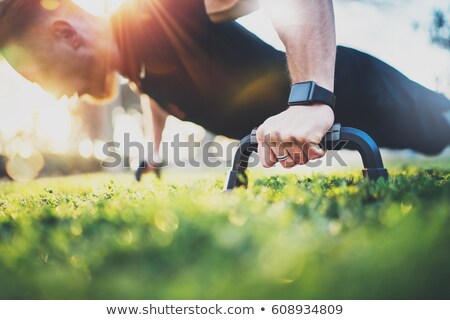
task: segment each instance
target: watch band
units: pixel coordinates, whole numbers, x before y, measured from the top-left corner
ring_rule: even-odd
[[[297,83],[292,86],[288,104],[289,106],[308,105],[319,103],[327,105],[334,109],[336,101],[336,97],[334,93],[318,85],[313,81]]]

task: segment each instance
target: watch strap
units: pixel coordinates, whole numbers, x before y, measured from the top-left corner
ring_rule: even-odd
[[[336,102],[336,97],[334,93],[318,85],[315,82],[312,81],[299,83],[294,84],[291,89],[291,93],[289,99],[289,106],[304,105],[311,105],[317,103],[325,104],[329,106],[334,109]]]

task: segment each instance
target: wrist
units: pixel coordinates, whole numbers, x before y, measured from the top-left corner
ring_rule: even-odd
[[[317,70],[306,70],[299,67],[295,70],[295,66],[290,65],[289,68],[290,77],[291,81],[291,85],[298,83],[313,81],[320,86],[330,91],[334,92],[335,80],[335,70],[333,65],[332,69]],[[288,56],[293,56],[294,53],[289,54],[288,48],[286,48]]]
[[[152,161],[156,163],[161,163],[162,161],[162,159],[159,153],[159,149],[157,152],[155,149],[152,155]]]
[[[324,123],[330,127],[334,124],[335,118],[334,110],[329,106],[324,104],[320,104],[319,103],[311,105],[306,105],[292,106],[287,109],[294,114],[294,113],[301,112],[308,109],[313,110],[317,113],[320,114],[320,118],[323,119]]]
[[[289,110],[292,109],[294,110],[298,110],[306,108],[311,109],[315,109],[323,111],[325,113],[334,115],[334,109],[329,106],[325,104],[319,103],[313,103],[315,104],[307,105],[297,105],[291,106],[287,109]]]

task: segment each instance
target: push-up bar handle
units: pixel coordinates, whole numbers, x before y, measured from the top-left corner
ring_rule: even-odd
[[[384,168],[383,161],[378,147],[374,140],[366,133],[355,128],[343,127],[339,124],[335,124],[327,133],[321,142],[321,146],[326,150],[333,151],[337,151],[347,147],[356,148],[361,155],[364,167],[363,172],[363,176],[368,179],[374,181],[378,180],[379,178],[386,179],[389,177],[387,169]],[[254,129],[251,134],[242,139],[234,156],[232,168],[228,174],[225,184],[225,190],[229,191],[241,186],[247,187],[248,183],[248,178],[245,171],[248,167],[249,159],[253,152],[257,152],[258,143],[256,137],[256,133],[257,129]]]

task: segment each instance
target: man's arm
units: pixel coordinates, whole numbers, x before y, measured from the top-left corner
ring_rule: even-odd
[[[286,48],[292,83],[314,80],[320,85],[331,91],[334,89],[334,81],[336,50],[336,39],[333,4],[331,0],[261,0],[262,4],[273,23],[277,31],[279,36]]]
[[[162,140],[162,136],[165,126],[168,115],[168,113],[162,109],[159,105],[155,100],[151,99],[152,120],[153,124],[153,134],[154,138],[153,151],[154,156],[153,157],[154,162],[160,162],[161,160],[159,152],[160,152],[160,148]]]
[[[319,85],[331,91],[334,91],[334,78],[336,54],[336,42],[334,16],[332,0],[260,0],[262,6],[270,17],[286,49],[292,83],[308,81],[314,81]],[[334,121],[334,114],[331,108],[325,105],[315,105],[313,106],[295,106],[280,114],[268,119],[258,130],[259,151],[263,165],[270,167],[277,162],[277,158],[289,154],[290,158],[281,162],[284,167],[291,167],[297,164],[304,164],[311,160],[324,156],[324,151],[317,147],[322,138],[332,125]],[[279,146],[285,143],[285,147]],[[290,144],[286,142],[295,142]]]
[[[150,158],[146,158],[144,162],[139,164],[140,165],[135,174],[138,181],[141,181],[142,176],[144,173],[155,172],[158,178],[160,176],[160,172],[162,165],[162,160],[159,153],[162,140],[162,136],[168,115],[159,105],[157,102],[146,95],[141,95],[141,103],[145,121],[150,118],[152,118],[153,139],[153,152]],[[150,136],[149,131],[150,127],[146,126],[147,122],[145,122],[144,128],[146,137]]]

